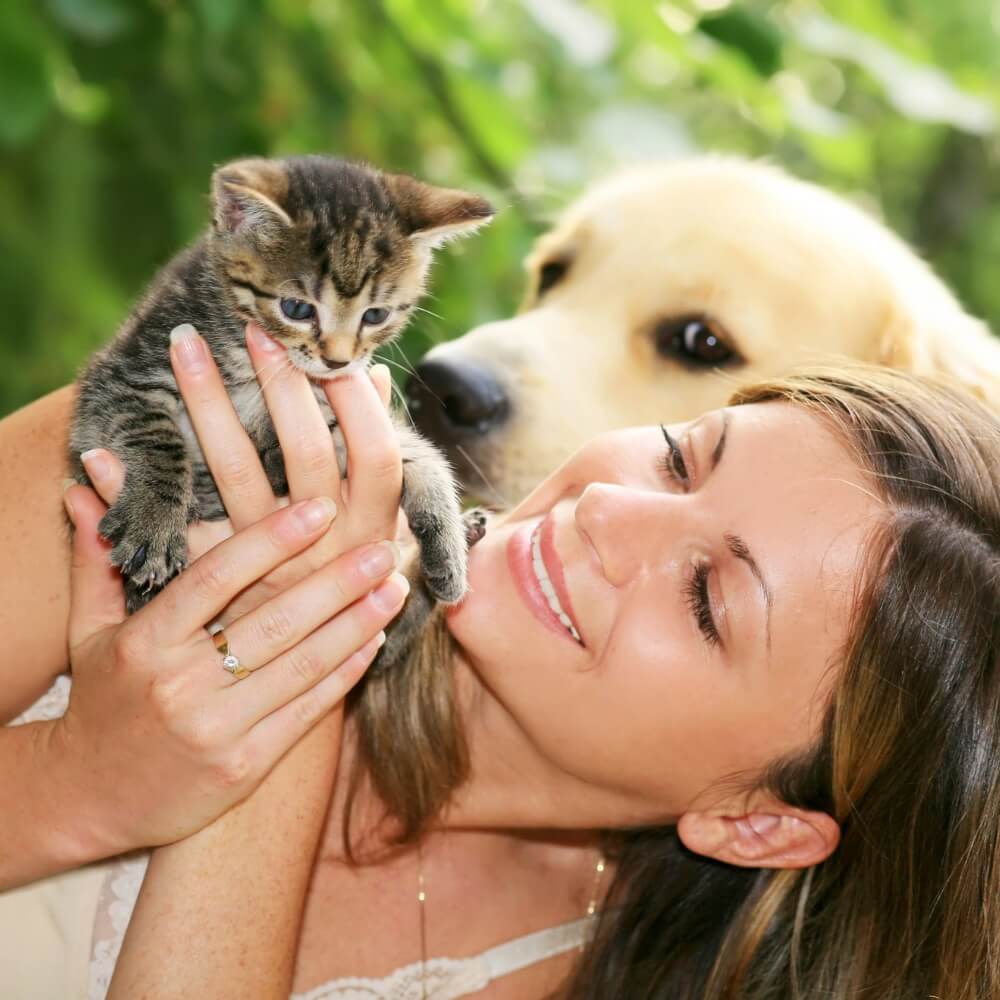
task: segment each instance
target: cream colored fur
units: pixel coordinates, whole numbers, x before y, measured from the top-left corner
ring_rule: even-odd
[[[570,207],[556,227],[540,239],[526,263],[533,276],[545,262],[564,255],[572,261],[565,278],[539,300],[532,293],[516,317],[485,325],[431,351],[430,358],[463,358],[494,368],[511,397],[511,420],[465,449],[492,487],[493,500],[509,502],[519,497],[588,438],[612,427],[687,419],[725,403],[736,385],[785,372],[797,365],[846,357],[957,377],[983,397],[1000,398],[1000,343],[960,306],[956,298],[906,244],[864,211],[819,187],[793,179],[777,168],[734,158],[710,157],[643,166],[602,182]],[[658,321],[687,313],[711,317],[744,361],[718,370],[698,369],[657,355],[652,334]]]

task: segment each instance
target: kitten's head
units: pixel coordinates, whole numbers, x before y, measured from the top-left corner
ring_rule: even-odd
[[[214,225],[213,246],[233,300],[242,317],[255,320],[287,349],[289,360],[313,378],[329,378],[343,373],[352,362],[364,363],[374,349],[398,335],[423,290],[434,246],[473,231],[491,219],[494,210],[483,198],[460,191],[434,187],[404,175],[383,173],[367,166],[325,157],[306,157],[279,160],[253,159],[234,162],[218,169],[213,176]]]

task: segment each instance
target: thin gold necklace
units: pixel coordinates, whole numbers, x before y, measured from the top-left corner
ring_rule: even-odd
[[[420,963],[421,975],[421,1000],[427,1000],[426,987],[426,963],[427,959],[426,936],[426,895],[422,848],[422,844],[418,843],[417,848],[417,896],[419,919],[420,947],[421,957]],[[605,855],[599,851],[595,862],[592,888],[585,914],[586,918],[592,918],[596,916],[601,884],[606,867]],[[578,949],[582,951],[585,946],[582,942]]]

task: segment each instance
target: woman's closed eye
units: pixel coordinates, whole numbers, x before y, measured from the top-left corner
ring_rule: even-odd
[[[684,586],[686,602],[700,630],[709,644],[715,646],[721,644],[721,638],[712,613],[711,603],[708,591],[708,582],[711,565],[704,561],[697,561],[692,567]]]

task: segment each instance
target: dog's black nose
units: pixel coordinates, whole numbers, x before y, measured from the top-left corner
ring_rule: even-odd
[[[408,405],[417,428],[439,443],[446,445],[456,437],[471,434],[484,435],[505,421],[509,414],[509,398],[497,379],[487,368],[466,362],[429,359],[418,364],[406,387]]]

